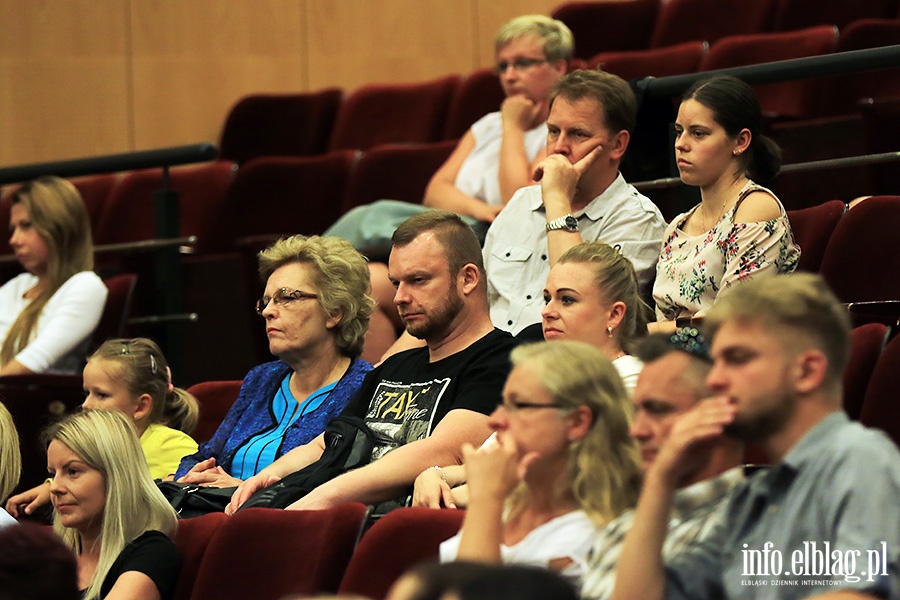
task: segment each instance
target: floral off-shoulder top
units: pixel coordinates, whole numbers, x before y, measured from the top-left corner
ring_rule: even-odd
[[[703,234],[692,236],[682,231],[681,226],[699,205],[673,219],[665,231],[661,253],[658,261],[653,293],[658,320],[673,320],[680,317],[702,316],[712,306],[719,294],[730,286],[753,277],[794,272],[800,258],[800,249],[794,239],[784,207],[771,191],[751,181],[740,192],[738,201],[733,208],[725,213],[711,230]],[[763,191],[774,197],[781,210],[781,216],[773,220],[744,223],[734,223],[735,212],[750,192]]]

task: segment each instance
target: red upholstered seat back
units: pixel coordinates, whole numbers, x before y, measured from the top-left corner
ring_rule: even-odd
[[[383,598],[393,582],[412,566],[421,562],[438,558],[439,544],[459,532],[465,512],[460,510],[442,510],[422,508],[400,508],[389,513],[378,521],[365,533],[356,550],[341,583],[340,593],[358,594],[374,599]]]
[[[711,44],[722,37],[734,35],[768,31],[773,17],[776,0],[668,0],[662,2],[649,45],[651,47],[661,47],[688,41],[707,41]]]
[[[363,504],[347,503],[328,510],[300,511],[265,509],[249,509],[236,513],[223,525],[210,542],[197,576],[192,597],[198,600],[209,598],[251,598],[263,600],[277,600],[288,594],[311,594],[336,591],[354,548],[367,509]]]
[[[177,530],[174,536],[174,540],[182,555],[182,569],[176,589],[174,600],[190,600],[196,578],[206,551],[214,535],[229,517],[223,513],[211,513],[203,516],[179,521]]]
[[[442,140],[451,98],[459,82],[459,76],[453,75],[422,83],[401,85],[367,85],[357,90],[345,99],[339,110],[330,144],[330,150],[351,149],[365,150],[380,144],[405,142],[410,143],[436,142]]]
[[[820,268],[820,272],[841,301],[847,302],[900,299],[900,253],[897,249],[898,226],[900,226],[900,196],[881,196],[869,198],[849,211],[841,219],[827,244]]]
[[[192,435],[194,439],[201,443],[210,439],[216,431],[232,405],[238,397],[242,381],[238,380],[230,380],[228,381],[212,381],[199,383],[189,387],[187,391],[196,397],[200,406],[199,421]]]
[[[839,200],[832,200],[816,206],[787,212],[793,234],[801,249],[801,256],[798,269],[802,271],[813,272],[818,272],[826,246],[833,232],[845,211],[845,204]]]
[[[343,94],[339,88],[328,88],[307,93],[272,95],[249,95],[238,101],[231,110],[223,127],[220,145],[220,157],[241,164],[251,159],[263,156],[302,156],[320,154],[326,151]]]

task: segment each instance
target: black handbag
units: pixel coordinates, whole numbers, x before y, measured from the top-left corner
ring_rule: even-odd
[[[224,488],[201,486],[196,484],[182,483],[171,481],[158,481],[157,486],[176,511],[180,519],[196,517],[215,512],[223,512],[230,501],[232,496],[237,488],[233,486]]]
[[[284,508],[301,498],[320,485],[347,471],[364,466],[370,462],[377,435],[366,425],[364,420],[358,417],[338,416],[331,421],[324,431],[325,449],[320,459],[304,468],[288,475],[279,481],[254,493],[241,506],[238,510],[251,507]]]

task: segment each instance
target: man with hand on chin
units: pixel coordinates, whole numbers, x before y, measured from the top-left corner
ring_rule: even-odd
[[[618,563],[613,599],[711,598],[792,600],[797,598],[860,599],[900,598],[900,452],[883,433],[851,423],[842,409],[842,374],[849,356],[849,317],[819,275],[794,274],[750,281],[731,290],[712,307],[703,324],[712,339],[713,366],[706,383],[714,395],[679,418],[646,475],[642,493]],[[733,491],[723,519],[695,545],[666,562],[661,555],[672,499],[681,481],[707,453],[708,446],[725,436],[759,444],[773,462],[772,467],[747,479]]]
[[[542,290],[551,266],[569,248],[583,241],[602,241],[618,247],[634,264],[641,283],[646,284],[653,275],[665,224],[657,207],[626,182],[618,170],[636,120],[636,102],[629,85],[616,75],[595,71],[576,71],[562,78],[553,91],[548,121],[547,156],[535,168],[535,179],[539,184],[519,189],[489,229],[483,250],[492,320],[497,327],[516,333],[528,325],[540,322],[544,303]]]

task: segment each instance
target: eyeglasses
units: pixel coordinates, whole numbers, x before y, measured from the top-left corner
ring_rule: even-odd
[[[504,74],[510,66],[517,72],[521,72],[537,65],[550,62],[546,59],[530,58],[517,58],[512,61],[498,61],[494,67],[494,72],[497,74]]]
[[[258,300],[255,307],[257,314],[261,315],[271,301],[277,306],[287,305],[296,300],[317,299],[317,294],[292,289],[285,287],[276,291],[272,297],[264,296]]]
[[[557,404],[547,404],[513,401],[504,401],[500,403],[505,409],[512,413],[528,409],[549,409],[564,410],[567,408]]]
[[[671,346],[677,349],[708,362],[712,362],[707,341],[700,331],[694,327],[683,327],[676,330],[676,332],[670,336],[668,341]]]

